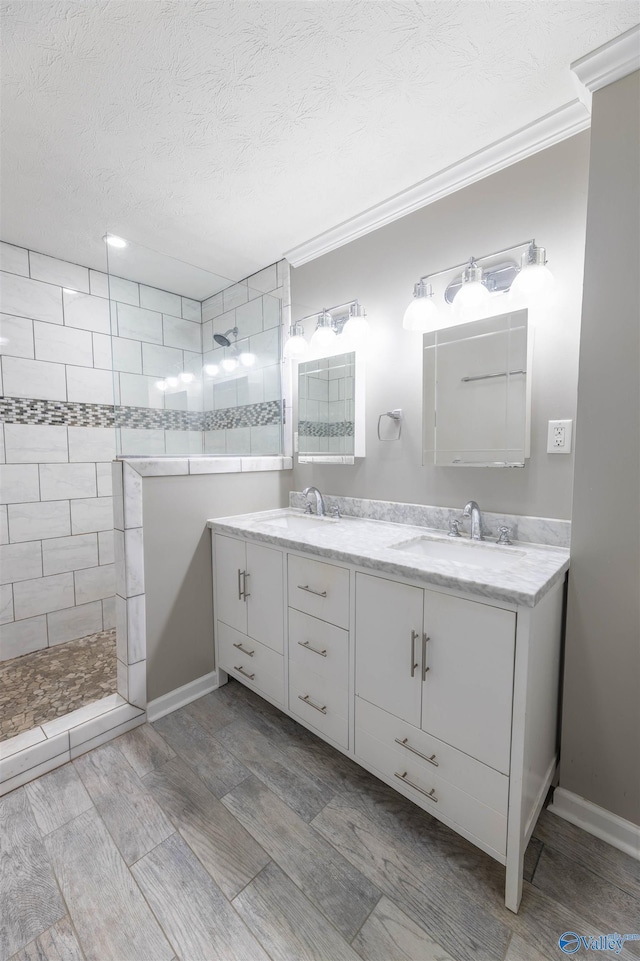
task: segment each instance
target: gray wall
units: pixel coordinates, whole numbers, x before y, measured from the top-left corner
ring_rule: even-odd
[[[463,505],[472,496],[487,510],[566,518],[571,514],[573,455],[547,455],[546,450],[547,421],[551,418],[574,418],[575,412],[588,168],[589,137],[586,133],[570,139],[342,247],[292,271],[292,318],[357,297],[367,309],[372,332],[367,365],[367,457],[352,467],[295,466],[293,485],[298,491],[311,482],[330,493],[447,506]],[[555,310],[538,319],[533,366],[532,457],[525,469],[501,469],[423,467],[421,449],[421,335],[402,330],[402,318],[418,277],[532,238],[547,247],[549,263],[558,283],[559,299]],[[401,406],[406,414],[400,443],[380,443],[375,435],[379,412]]]
[[[640,825],[640,456],[639,327],[640,131],[640,76],[637,72],[595,93],[593,100],[584,294],[580,355],[571,568],[569,597],[561,775],[561,786],[635,823]]]
[[[260,472],[158,477],[144,478],[143,483],[143,516],[147,635],[147,691],[150,701],[212,671],[214,666],[210,530],[205,526],[208,518],[287,506],[291,471]]]

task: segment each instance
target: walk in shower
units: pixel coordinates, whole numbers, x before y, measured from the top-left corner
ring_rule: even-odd
[[[114,546],[111,463],[115,457],[250,456],[282,453],[283,413],[280,343],[283,303],[288,287],[287,264],[275,264],[238,283],[132,243],[119,248],[106,245],[104,269],[79,265],[2,243],[0,362],[2,379],[0,447],[0,741],[13,737],[116,691]]]

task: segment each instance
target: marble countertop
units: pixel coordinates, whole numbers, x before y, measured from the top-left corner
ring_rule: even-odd
[[[426,585],[441,586],[470,593],[479,597],[515,605],[533,606],[563,577],[569,566],[569,549],[516,542],[509,548],[484,540],[478,553],[478,563],[422,556],[407,552],[401,545],[421,537],[455,547],[444,531],[403,524],[345,516],[337,520],[331,518],[310,523],[308,528],[302,511],[289,508],[207,520],[208,526],[216,531],[287,549],[306,552],[331,561],[347,563],[380,572],[421,581]],[[509,564],[507,569],[495,570],[484,564],[483,557],[490,563]],[[512,563],[506,560],[511,553]]]

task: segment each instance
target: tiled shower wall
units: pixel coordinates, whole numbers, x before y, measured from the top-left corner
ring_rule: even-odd
[[[205,386],[203,411],[202,334],[211,342],[213,331],[203,324],[200,302],[111,276],[111,306],[107,274],[2,243],[0,306],[0,625],[0,661],[114,626],[113,526],[110,461],[119,453],[152,454],[201,454],[207,416],[215,437],[231,435],[229,447],[217,445],[215,453],[280,453],[267,447],[259,428],[280,420],[280,405],[265,401],[264,390],[242,413],[213,406],[213,382]],[[175,393],[158,391],[157,380],[184,371],[194,372],[195,381]],[[254,375],[276,365],[259,338],[251,347],[259,356]],[[245,447],[233,450],[234,418],[250,428],[242,434]],[[244,287],[245,302],[250,301],[247,282],[230,289]],[[254,296],[262,313],[264,295]],[[275,289],[270,299],[277,302],[279,317],[280,300]],[[242,395],[235,389],[235,404],[242,402]],[[272,307],[263,311],[269,323]]]

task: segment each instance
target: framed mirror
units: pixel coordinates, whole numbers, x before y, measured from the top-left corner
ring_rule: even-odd
[[[346,353],[312,360],[298,364],[298,416],[297,433],[298,459],[300,463],[314,462],[353,464],[355,457],[364,457],[364,375],[363,364],[358,361],[356,350]]]
[[[423,464],[442,466],[524,467],[529,455],[532,339],[525,309],[424,334],[423,344]]]

